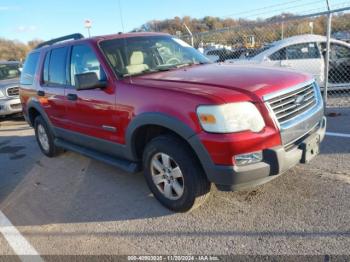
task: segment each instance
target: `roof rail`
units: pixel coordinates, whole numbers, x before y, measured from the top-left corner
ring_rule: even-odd
[[[79,33],[74,33],[76,34],[72,34],[57,38],[53,39],[52,39],[48,41],[43,42],[37,45],[35,49],[41,48],[41,47],[54,44],[55,43],[61,42],[66,40],[70,40],[71,39],[76,40],[84,38],[84,36],[83,35]]]

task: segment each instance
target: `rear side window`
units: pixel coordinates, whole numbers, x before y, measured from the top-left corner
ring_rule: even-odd
[[[20,82],[23,85],[29,85],[33,84],[34,77],[35,73],[39,58],[39,52],[35,52],[37,53],[30,53],[26,60],[22,71]]]
[[[48,76],[47,73],[45,78],[45,67],[44,70],[44,83],[46,77],[49,85],[53,84],[54,85],[65,85],[67,84],[66,73],[66,64],[67,52],[68,48],[66,47],[62,47],[60,48],[52,49],[50,54],[46,54],[50,56],[51,57],[44,60],[49,59],[49,62],[45,60],[45,65],[48,65]]]

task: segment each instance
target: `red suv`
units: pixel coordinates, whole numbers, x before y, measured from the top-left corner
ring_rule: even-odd
[[[235,190],[247,188],[267,182],[299,163],[306,163],[319,153],[319,143],[324,139],[326,123],[322,98],[315,80],[305,73],[260,67],[210,63],[208,59],[180,39],[166,34],[152,33],[130,33],[88,38],[84,38],[79,33],[42,43],[28,55],[21,77],[20,97],[26,119],[35,129],[36,138],[43,153],[52,158],[62,149],[71,150],[108,163],[132,173],[143,170],[148,185],[155,197],[165,206],[176,211],[186,211],[202,203],[208,195],[212,182],[221,190]]]

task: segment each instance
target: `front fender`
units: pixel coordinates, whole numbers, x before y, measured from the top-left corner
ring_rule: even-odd
[[[127,147],[127,154],[129,159],[137,160],[136,148],[134,144],[136,131],[141,127],[148,125],[155,125],[163,127],[171,130],[181,137],[187,141],[191,137],[197,133],[188,126],[180,120],[172,116],[160,113],[154,112],[149,113],[143,113],[135,117],[130,123],[127,128],[126,133],[126,139],[125,139]]]

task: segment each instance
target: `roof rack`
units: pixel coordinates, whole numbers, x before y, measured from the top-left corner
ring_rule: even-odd
[[[55,43],[61,42],[66,40],[70,40],[71,39],[76,40],[84,38],[84,36],[83,35],[79,33],[74,33],[76,34],[72,34],[57,38],[53,39],[52,39],[48,41],[43,42],[37,45],[35,49],[41,48],[41,47],[54,44]]]

